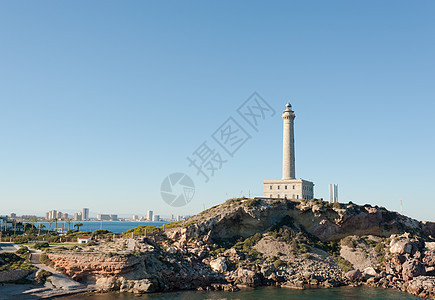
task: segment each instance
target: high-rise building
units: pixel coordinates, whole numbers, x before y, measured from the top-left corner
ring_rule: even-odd
[[[118,215],[112,214],[98,214],[97,216],[97,220],[102,221],[117,221],[118,219]]]
[[[89,208],[83,208],[82,213],[82,220],[85,221],[89,220]]]
[[[74,221],[82,221],[82,213],[80,212],[76,213],[74,213]]]
[[[57,219],[62,218],[62,213],[57,211],[58,210],[52,210],[47,213],[46,214],[46,219],[49,220],[53,220]]]
[[[149,221],[153,221],[153,211],[149,210],[148,209],[147,216],[147,220]]]
[[[338,202],[338,184],[329,184],[329,202],[332,203]]]
[[[153,218],[154,223],[155,222],[159,222],[160,220],[160,215],[154,215]]]
[[[132,218],[133,220],[137,220],[138,219],[138,215],[133,215]]]
[[[64,213],[62,217],[64,220],[67,220],[69,217],[68,213]]]
[[[10,218],[16,218],[16,213],[11,213],[10,216]]]
[[[283,123],[283,155],[282,176],[282,180],[266,180],[263,182],[264,186],[264,197],[267,198],[296,199],[302,199],[309,200],[314,197],[314,183],[301,179],[296,179],[295,174],[295,157],[294,134],[294,123],[295,115],[291,105],[287,103],[282,115]]]

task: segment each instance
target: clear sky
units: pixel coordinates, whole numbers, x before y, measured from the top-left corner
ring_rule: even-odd
[[[289,99],[295,111],[296,176],[315,182],[315,197],[328,199],[328,183],[339,183],[339,200],[343,202],[368,203],[400,212],[400,199],[403,199],[404,213],[418,219],[435,221],[435,83],[435,1],[406,1],[120,1],[0,1],[0,214],[43,214],[51,208],[71,213],[89,206],[92,216],[98,213],[143,214],[149,209],[161,214],[193,214],[233,197],[262,195],[262,180],[281,178],[282,146],[282,110]],[[185,207],[173,208],[161,200],[160,189],[163,178],[174,172],[185,172],[195,181],[195,197]],[[212,139],[212,135],[231,115],[252,137],[231,157],[225,154]],[[227,160],[207,183],[189,165],[187,158],[205,141]],[[257,133],[237,116],[237,109],[256,90],[276,112],[274,117],[264,119]]]

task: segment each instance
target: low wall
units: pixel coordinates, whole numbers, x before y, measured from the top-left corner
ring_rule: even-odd
[[[24,269],[20,270],[16,270],[0,271],[0,282],[2,282],[15,281],[23,278],[27,276],[35,270],[33,269]]]

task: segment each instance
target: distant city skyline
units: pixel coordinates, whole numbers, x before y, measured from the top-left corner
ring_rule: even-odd
[[[278,114],[289,100],[297,114],[295,124],[296,177],[316,183],[314,197],[329,200],[329,183],[339,184],[339,201],[382,206],[400,212],[402,198],[404,215],[421,220],[435,221],[435,197],[434,120],[435,36],[434,2],[424,0],[417,2],[391,1],[332,1],[321,1],[231,2],[152,2],[134,1],[126,5],[119,3],[58,1],[45,5],[35,2],[0,2],[0,30],[2,37],[0,80],[0,215],[43,215],[53,209],[71,214],[88,207],[93,218],[96,214],[143,215],[149,210],[161,215],[192,215],[234,197],[263,196],[263,179],[280,178],[282,158],[282,121],[279,117],[267,118],[257,130],[241,119],[239,123],[250,137],[234,155],[221,150],[219,143],[210,144],[213,150],[220,151],[224,162],[207,183],[189,164],[188,158],[205,141],[213,141],[213,133],[231,117],[236,117],[239,106],[256,91]],[[184,172],[195,182],[194,197],[185,206],[173,207],[162,200],[160,190],[163,179],[175,172]]]

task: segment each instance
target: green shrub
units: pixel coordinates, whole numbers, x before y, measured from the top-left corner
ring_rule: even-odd
[[[374,249],[377,254],[380,254],[384,252],[385,244],[381,242],[377,244]]]
[[[260,255],[260,253],[254,250],[253,247],[259,241],[260,241],[263,236],[261,233],[257,233],[247,238],[244,241],[240,242],[233,246],[236,249],[242,252],[251,256],[256,256]]]
[[[342,209],[344,208],[344,204],[336,202],[335,202],[332,204],[333,208],[338,209]]]
[[[135,228],[133,228],[124,232],[124,236],[131,236],[132,233],[134,233],[134,235],[145,235],[145,231],[148,234],[159,232],[163,231],[162,230],[162,228],[151,226],[140,225]]]
[[[21,257],[14,253],[0,253],[0,271],[7,270],[31,269],[34,267],[31,264],[26,262],[24,258]]]
[[[338,255],[335,255],[334,258],[338,265],[342,270],[342,271],[347,272],[353,269],[353,267],[352,263],[351,263],[345,259]]]
[[[278,267],[282,266],[287,264],[281,260],[277,259],[279,260],[274,261],[273,266],[276,268],[280,268]]]
[[[92,236],[98,235],[102,235],[106,234],[111,233],[111,232],[105,229],[97,229],[99,230],[95,230],[92,234]]]
[[[23,257],[24,256],[28,256],[26,255],[30,253],[30,252],[28,248],[23,246],[21,246],[20,249],[18,249],[15,253]]]
[[[346,246],[352,249],[354,249],[356,246],[356,244],[352,237],[353,236],[348,236],[341,240],[341,244],[344,246]]]
[[[181,222],[183,221],[177,221],[179,222],[174,222],[168,223],[164,225],[165,229],[167,229],[181,227]],[[159,227],[163,229],[163,226]]]
[[[43,253],[40,256],[39,261],[44,264],[48,266],[52,267],[54,266],[54,262],[49,258],[47,254]]]
[[[261,202],[259,199],[248,199],[245,204],[246,204],[246,206],[250,208],[258,206]]]
[[[39,242],[35,244],[31,247],[34,249],[41,250],[41,249],[45,249],[49,247],[49,243],[47,242]]]

